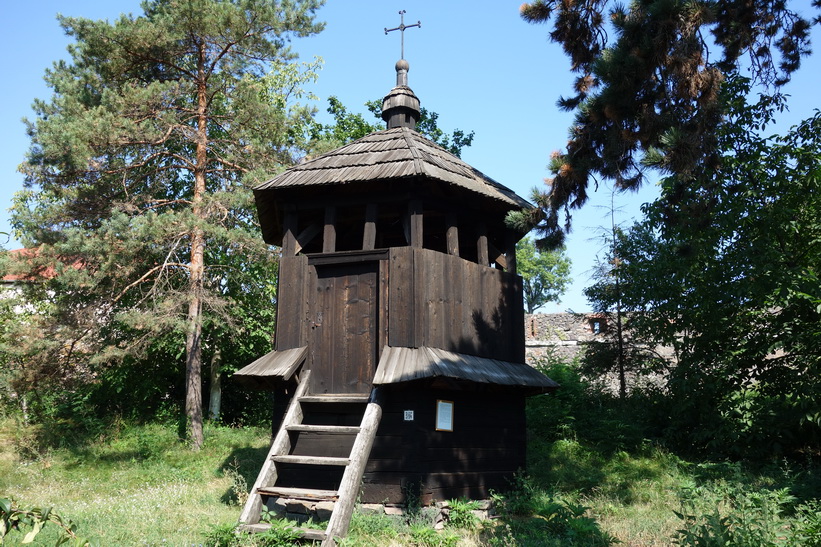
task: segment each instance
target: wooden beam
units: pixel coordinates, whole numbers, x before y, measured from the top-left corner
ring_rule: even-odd
[[[477,227],[477,263],[488,267],[490,263],[489,256],[487,230],[485,223],[480,223]]]
[[[296,236],[296,246],[295,253],[298,253],[312,241],[322,230],[321,226],[317,223],[312,223]]]
[[[328,205],[325,209],[325,215],[323,237],[323,253],[331,253],[336,251],[336,219],[337,213],[335,205]]]
[[[363,241],[362,250],[372,250],[375,248],[376,232],[376,223],[378,215],[378,205],[375,203],[369,203],[366,209],[365,224],[363,236]]]
[[[492,244],[493,243],[488,242],[487,244],[489,256],[490,258],[489,263],[494,263],[494,262],[507,271],[507,261],[505,255]]]
[[[298,223],[298,218],[297,213],[293,211],[285,212],[283,223],[282,255],[287,257],[294,256],[298,252],[297,247],[297,239],[296,234]]]
[[[448,254],[459,257],[459,249],[458,216],[454,213],[451,212],[446,215],[447,230],[446,234],[447,244],[447,250]]]

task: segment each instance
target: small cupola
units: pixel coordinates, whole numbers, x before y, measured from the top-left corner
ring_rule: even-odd
[[[400,59],[396,64],[396,86],[384,97],[382,107],[382,118],[386,121],[388,129],[403,127],[414,129],[420,117],[420,101],[408,85],[408,77],[409,63],[404,59]]]

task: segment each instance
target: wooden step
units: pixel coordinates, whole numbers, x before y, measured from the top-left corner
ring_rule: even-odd
[[[287,431],[308,432],[342,434],[358,434],[361,428],[357,426],[316,425],[300,424],[292,425],[286,426]]]
[[[292,528],[301,533],[302,538],[309,540],[318,541],[324,541],[327,535],[325,530],[314,529],[298,527]]]
[[[302,538],[315,541],[323,541],[326,537],[326,532],[323,530],[298,527],[291,528],[300,533]],[[271,523],[258,523],[256,524],[244,524],[239,527],[243,531],[253,533],[263,533],[271,528]]]
[[[300,397],[299,401],[303,403],[355,403],[364,404],[368,402],[370,398],[370,396],[366,394],[324,394],[318,395],[314,394]]]
[[[312,456],[300,455],[282,455],[280,456],[275,456],[272,458],[274,462],[281,463],[288,463],[308,465],[319,465],[342,466],[346,466],[350,464],[350,458]]]
[[[338,491],[334,490],[326,490],[286,487],[270,486],[257,489],[257,491],[260,495],[273,496],[298,499],[317,500],[336,500],[338,497]]]

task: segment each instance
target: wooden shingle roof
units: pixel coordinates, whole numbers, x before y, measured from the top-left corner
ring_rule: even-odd
[[[373,133],[330,152],[293,167],[276,177],[255,187],[255,192],[300,187],[346,184],[361,182],[419,177],[440,181],[504,203],[511,208],[533,208],[531,204],[506,187],[483,174],[443,148],[430,141],[417,132],[406,127],[398,127]]]
[[[552,391],[557,388],[558,384],[534,368],[524,363],[514,363],[459,353],[432,347],[422,347],[414,348],[385,346],[382,353],[373,382],[375,385],[400,383],[429,378],[442,377],[479,383],[522,388],[538,392]]]
[[[276,351],[271,351],[233,374],[232,378],[241,385],[245,387],[259,389],[272,389],[277,380],[289,380],[307,357],[307,345],[298,348]]]

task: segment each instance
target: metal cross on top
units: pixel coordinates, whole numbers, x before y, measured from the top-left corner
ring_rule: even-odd
[[[401,59],[404,59],[404,33],[405,29],[415,27],[421,28],[421,22],[418,20],[416,24],[406,25],[404,23],[404,14],[406,13],[405,9],[398,12],[401,18],[400,20],[400,24],[398,27],[390,29],[386,28],[384,30],[386,35],[392,31],[399,30],[401,34]]]

